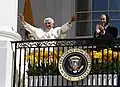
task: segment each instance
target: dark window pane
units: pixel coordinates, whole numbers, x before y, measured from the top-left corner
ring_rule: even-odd
[[[108,14],[108,12],[93,12],[92,19],[95,20],[99,20],[102,13],[103,14]]]
[[[96,23],[97,25],[99,21],[92,21],[92,34],[93,36],[96,29]]]
[[[98,10],[108,10],[108,0],[93,0],[92,7],[92,9],[93,11]],[[81,1],[82,0],[80,0],[80,1]],[[113,0],[113,1],[114,1],[115,0]]]
[[[85,20],[91,20],[91,14],[89,13],[78,13],[77,16],[78,21]]]
[[[76,35],[79,36],[90,36],[91,34],[91,26],[90,22],[77,22],[76,27]]]
[[[83,1],[79,0],[76,0],[76,11],[79,11],[77,12],[82,11],[89,11],[91,9],[90,6],[91,2],[90,4],[90,0],[81,0]]]
[[[110,19],[120,19],[120,12],[110,12],[109,15],[110,15]]]
[[[110,4],[109,6],[111,7],[108,9],[113,10],[120,10],[120,0],[109,0]]]

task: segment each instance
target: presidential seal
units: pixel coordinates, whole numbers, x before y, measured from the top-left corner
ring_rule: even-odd
[[[87,52],[81,49],[71,49],[69,50],[64,53],[63,54],[60,58],[59,61],[59,71],[62,76],[66,79],[72,81],[78,81],[85,78],[90,72],[91,70],[91,61],[90,57]]]

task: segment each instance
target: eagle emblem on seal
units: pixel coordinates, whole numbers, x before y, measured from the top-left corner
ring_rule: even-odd
[[[74,73],[80,72],[80,70],[82,70],[84,66],[84,65],[81,64],[81,60],[83,60],[78,56],[73,56],[69,58],[69,65],[68,66],[71,72],[72,71]]]

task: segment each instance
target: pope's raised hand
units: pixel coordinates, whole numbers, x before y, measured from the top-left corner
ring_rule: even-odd
[[[75,15],[72,16],[70,21],[73,22],[77,20],[77,16]]]
[[[24,16],[21,14],[19,14],[19,20],[23,23],[25,23]]]

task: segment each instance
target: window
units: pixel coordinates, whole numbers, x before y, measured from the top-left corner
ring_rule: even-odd
[[[100,15],[103,14],[108,14],[110,17],[110,24],[118,28],[119,34],[120,36],[120,29],[119,31],[120,25],[120,4],[119,6],[120,0],[81,0],[83,1],[79,0],[76,0],[76,5],[75,3],[76,8],[75,11],[77,12],[75,12],[78,17],[78,19],[76,23],[76,36],[89,36],[93,35],[94,31],[95,31],[95,27],[99,20]]]

